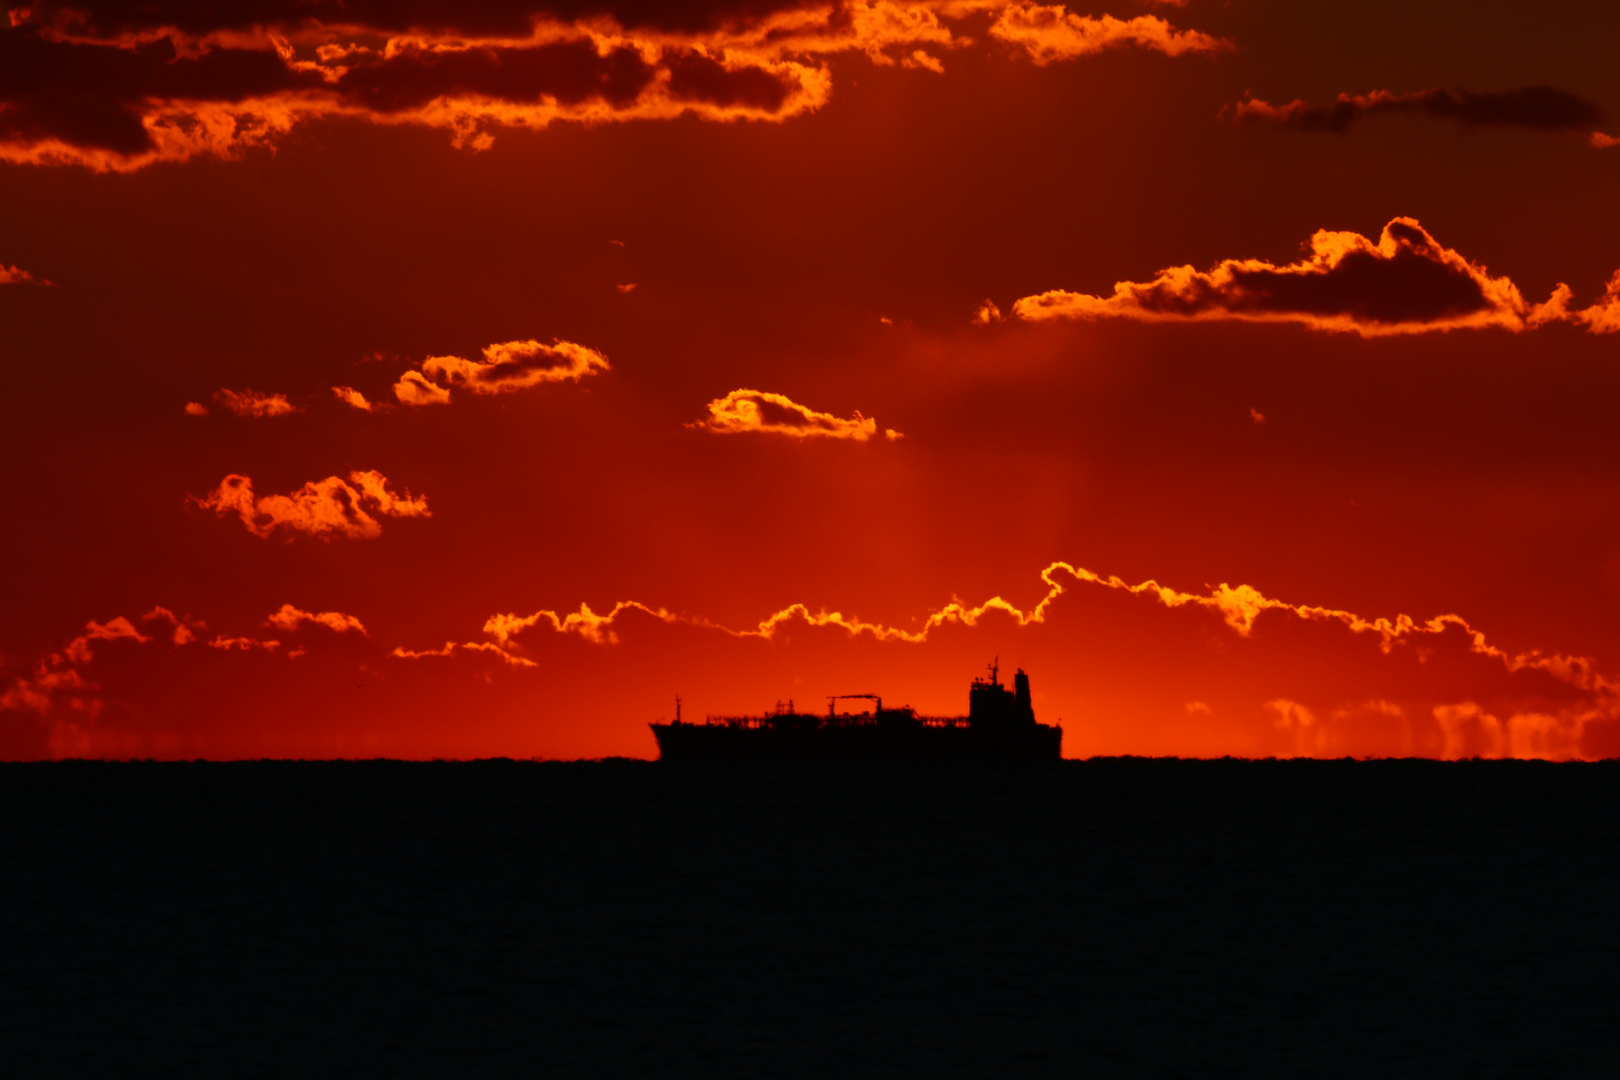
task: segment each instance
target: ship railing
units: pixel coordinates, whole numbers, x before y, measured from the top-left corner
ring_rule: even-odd
[[[916,718],[918,722],[927,727],[967,727],[970,719],[964,716],[930,716],[918,715]]]
[[[870,713],[841,714],[831,720],[824,716],[809,714],[773,714],[762,715],[706,715],[705,725],[752,729],[779,726],[797,721],[804,727],[853,727],[876,725],[879,719]],[[964,716],[929,716],[913,714],[913,719],[922,726],[934,728],[957,728],[969,726],[969,718]]]

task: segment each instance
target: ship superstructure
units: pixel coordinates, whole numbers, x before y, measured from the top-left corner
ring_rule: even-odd
[[[1059,760],[1062,728],[1035,721],[1028,676],[1018,669],[1010,689],[1000,682],[998,664],[991,664],[988,678],[974,678],[969,689],[969,710],[966,716],[925,716],[906,706],[886,708],[880,696],[872,693],[829,695],[826,714],[799,713],[792,702],[777,702],[774,709],[758,716],[708,716],[703,723],[688,723],[678,716],[673,722],[651,724],[663,760],[734,758],[957,759]],[[871,711],[839,713],[838,702],[851,699],[872,701]]]

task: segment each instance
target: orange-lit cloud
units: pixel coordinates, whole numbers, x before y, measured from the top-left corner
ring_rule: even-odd
[[[156,606],[141,617],[143,622],[167,621],[172,627],[172,642],[176,645],[184,645],[197,640],[197,632],[206,628],[206,624],[189,616],[183,617],[178,616],[165,607]]]
[[[1229,320],[1300,323],[1314,330],[1345,331],[1371,336],[1490,327],[1519,331],[1558,319],[1576,318],[1564,312],[1569,293],[1563,286],[1544,304],[1529,305],[1510,278],[1490,276],[1484,267],[1439,244],[1414,218],[1391,220],[1377,242],[1353,232],[1318,231],[1310,240],[1311,255],[1301,261],[1281,266],[1257,259],[1227,259],[1207,273],[1185,266],[1166,269],[1149,283],[1119,282],[1109,297],[1055,290],[1017,300],[1013,313],[1026,320],[1124,318],[1148,321]]]
[[[367,400],[361,392],[351,387],[345,386],[341,387],[332,387],[332,391],[339,400],[356,409],[364,411],[373,411],[374,407],[373,403]]]
[[[127,640],[143,644],[153,640],[138,630],[126,617],[119,616],[102,623],[90,620],[83,631],[62,648],[40,659],[30,676],[18,676],[0,695],[0,711],[32,712],[42,716],[65,711],[95,716],[103,706],[96,686],[77,669],[93,659],[92,642]]]
[[[510,652],[498,645],[485,642],[471,642],[459,644],[453,641],[447,641],[441,649],[411,650],[396,646],[389,655],[403,659],[442,658],[452,656],[457,650],[495,654],[504,662],[514,667],[531,668],[538,666],[533,661]]]
[[[452,388],[484,395],[505,393],[553,382],[578,381],[588,375],[610,370],[608,359],[598,351],[568,341],[556,340],[549,345],[531,339],[493,344],[484,349],[482,362],[451,356],[428,357],[419,371],[408,371],[394,386],[396,398],[405,405],[448,404]]]
[[[419,371],[408,371],[395,383],[394,392],[397,400],[402,404],[410,406],[437,404],[448,404],[451,399],[449,391],[435,385]]]
[[[279,610],[268,617],[266,624],[289,632],[296,631],[302,623],[308,622],[323,626],[335,632],[342,633],[352,630],[366,637],[367,632],[358,617],[335,611],[316,613],[304,611],[291,604],[284,604]]]
[[[301,411],[281,394],[269,394],[250,389],[235,391],[222,388],[214,393],[213,400],[217,405],[238,416],[261,418],[287,415]],[[186,411],[192,411],[189,404]]]
[[[0,263],[0,285],[17,284],[32,284],[51,285],[51,282],[37,279],[29,272],[18,267]]]
[[[245,636],[231,636],[219,635],[208,642],[209,647],[227,651],[235,650],[244,651],[262,650],[272,652],[281,647],[282,642],[275,639],[261,639]]]
[[[1586,326],[1593,333],[1609,333],[1620,332],[1620,271],[1617,271],[1608,283],[1603,297],[1590,307],[1581,311],[1570,312],[1566,315],[1569,320]]]
[[[328,539],[337,536],[363,540],[380,536],[381,526],[374,515],[401,517],[431,517],[426,498],[394,494],[386,478],[376,471],[351,471],[347,481],[336,476],[309,483],[288,495],[273,495],[255,498],[251,478],[234,473],[224,478],[216,490],[195,501],[221,515],[235,513],[252,534],[268,539],[279,527]]]
[[[1003,7],[989,30],[992,36],[1022,49],[1038,66],[1094,54],[1106,49],[1133,45],[1175,56],[1190,52],[1213,52],[1232,48],[1229,42],[1198,31],[1179,31],[1158,16],[1139,16],[1125,20],[1109,15],[1097,17],[1069,13],[1063,5],[1047,5],[1021,0]]]
[[[1236,105],[1234,119],[1241,123],[1268,123],[1304,131],[1342,133],[1363,117],[1397,113],[1412,113],[1451,120],[1463,126],[1511,127],[1554,132],[1591,132],[1590,139],[1599,147],[1607,137],[1591,129],[1605,119],[1602,109],[1593,102],[1550,86],[1529,86],[1502,92],[1479,93],[1458,89],[1434,89],[1402,94],[1382,90],[1356,95],[1341,93],[1331,105],[1314,105],[1298,99],[1280,106],[1252,98]]]
[[[827,59],[840,53],[862,53],[875,64],[944,71],[939,52],[972,45],[948,24],[987,10],[994,16],[992,34],[1043,64],[1126,44],[1174,54],[1223,48],[1225,43],[1195,31],[1178,31],[1156,16],[1094,18],[1070,14],[1062,6],[971,0],[845,0],[839,3],[783,4],[753,15],[716,8],[709,19],[668,26],[646,25],[653,12],[641,7],[624,23],[605,13],[577,19],[514,6],[504,19],[466,18],[451,8],[422,22],[375,5],[269,4],[239,11],[159,4],[103,16],[45,4],[0,33],[0,66],[12,76],[0,97],[0,160],[122,171],[202,155],[232,157],[251,147],[273,145],[298,124],[321,117],[353,117],[381,124],[417,124],[447,129],[460,148],[487,149],[500,129],[542,128],[559,121],[590,123],[696,116],[707,121],[781,121],[817,109],[830,99],[834,83]]]
[[[822,437],[866,441],[877,435],[877,422],[856,412],[852,419],[844,419],[803,406],[781,394],[747,389],[738,389],[710,402],[706,419],[690,423],[688,427],[720,433],[769,432],[800,438]],[[886,429],[883,437],[892,440],[903,437],[892,429]]]
[[[506,656],[520,633],[537,626],[601,645],[616,644],[615,622],[629,614],[713,630],[734,637],[771,639],[788,624],[840,629],[853,637],[917,644],[927,641],[933,631],[948,625],[973,627],[990,614],[1010,618],[1018,627],[1044,623],[1053,604],[1075,584],[1093,585],[1149,599],[1171,609],[1202,610],[1218,616],[1236,635],[1249,638],[1261,616],[1272,612],[1308,622],[1337,624],[1353,634],[1375,636],[1383,653],[1449,635],[1459,635],[1468,652],[1494,662],[1509,673],[1539,672],[1586,694],[1581,704],[1555,718],[1522,716],[1509,719],[1502,731],[1511,732],[1517,722],[1529,741],[1502,743],[1510,749],[1528,747],[1538,756],[1567,756],[1578,753],[1580,731],[1591,720],[1620,718],[1620,680],[1601,674],[1592,658],[1531,650],[1513,653],[1490,643],[1484,634],[1459,615],[1447,614],[1421,620],[1405,615],[1367,618],[1350,611],[1272,599],[1251,586],[1220,584],[1203,593],[1182,592],[1151,579],[1134,584],[1061,561],[1048,565],[1040,574],[1048,592],[1027,611],[998,596],[972,607],[957,600],[931,613],[913,630],[792,604],[743,629],[725,627],[702,616],[679,614],[635,601],[620,601],[606,614],[597,614],[587,604],[571,614],[544,610],[529,615],[499,614],[488,618],[483,628]],[[1279,699],[1269,704],[1278,727],[1310,731],[1300,753],[1319,752],[1317,725],[1323,718],[1295,702]],[[1386,715],[1402,715],[1398,706],[1375,702],[1359,707]],[[1188,704],[1189,714],[1208,714],[1207,703]]]

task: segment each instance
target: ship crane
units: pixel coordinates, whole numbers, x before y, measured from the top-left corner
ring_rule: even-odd
[[[859,694],[828,695],[829,705],[829,719],[836,718],[836,701],[843,699],[865,699],[872,700],[875,704],[874,716],[882,710],[882,701],[879,695],[869,693]]]

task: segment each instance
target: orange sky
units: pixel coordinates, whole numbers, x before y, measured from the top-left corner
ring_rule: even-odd
[[[0,547],[0,757],[653,756],[648,727],[682,695],[688,718],[867,690],[935,714],[965,711],[967,681],[994,657],[1030,672],[1038,717],[1064,723],[1066,754],[1605,756],[1620,746],[1620,91],[1611,54],[1620,11],[1598,3],[907,3],[333,3],[256,0],[238,5],[12,3],[0,30],[0,418]]]

